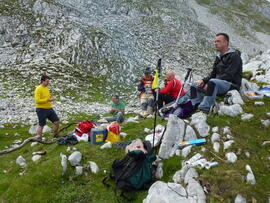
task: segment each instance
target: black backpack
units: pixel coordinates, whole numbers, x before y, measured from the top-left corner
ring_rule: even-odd
[[[114,180],[116,184],[116,189],[124,191],[130,191],[142,189],[148,189],[150,186],[153,180],[155,168],[152,164],[156,159],[156,155],[153,154],[151,144],[149,141],[144,141],[143,144],[148,153],[145,154],[142,150],[134,150],[129,152],[121,159],[117,159],[113,161],[112,167],[110,171],[110,178]]]

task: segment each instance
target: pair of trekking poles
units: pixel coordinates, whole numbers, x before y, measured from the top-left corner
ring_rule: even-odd
[[[176,100],[166,107],[169,108],[176,108],[178,104],[178,102],[180,98],[180,96],[184,89],[184,85],[185,86],[188,79],[192,77],[192,69],[190,68],[188,68],[184,79],[184,83],[183,83],[179,92]],[[158,92],[159,85],[158,83],[157,88],[155,100],[154,111],[154,128],[153,137],[153,141],[152,145],[154,149],[155,132],[157,117],[158,107],[157,103],[158,105],[159,90]],[[159,77],[161,74],[161,57],[158,61],[156,69],[157,79],[159,79]],[[162,139],[164,132],[161,138]]]

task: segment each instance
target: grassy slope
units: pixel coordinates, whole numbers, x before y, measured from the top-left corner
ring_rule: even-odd
[[[86,143],[79,143],[76,147],[83,155],[82,163],[84,164],[88,161],[93,161],[97,163],[100,168],[100,172],[96,175],[89,172],[85,175],[77,178],[74,174],[74,169],[69,165],[67,175],[61,177],[60,153],[71,154],[66,152],[66,146],[48,145],[50,146],[39,145],[32,147],[29,145],[17,151],[1,156],[0,163],[0,202],[111,202],[118,202],[114,192],[114,187],[106,188],[102,183],[103,173],[104,169],[108,171],[113,160],[122,156],[124,151],[114,147],[110,149],[100,150],[98,146],[93,146]],[[222,163],[218,166],[209,170],[199,170],[201,182],[206,186],[210,185],[210,191],[207,196],[209,201],[216,202],[233,200],[238,193],[246,196],[250,201],[253,196],[260,202],[265,202],[270,195],[268,188],[270,188],[270,177],[268,173],[270,169],[270,161],[266,159],[269,155],[270,145],[261,146],[263,141],[269,139],[269,127],[263,127],[259,119],[266,119],[266,112],[270,112],[270,98],[264,100],[265,106],[254,106],[253,102],[248,102],[245,106],[245,112],[254,113],[255,117],[250,120],[245,122],[241,121],[240,117],[234,118],[230,118],[225,116],[219,117],[209,117],[208,121],[211,126],[219,126],[221,131],[223,126],[230,126],[234,136],[235,144],[225,152],[221,150],[218,156],[223,158],[226,152],[231,151],[237,152],[241,150],[238,160],[235,164],[228,164]],[[21,134],[20,138],[30,137],[27,132],[29,127],[23,127],[10,124],[0,131],[0,149],[10,145],[12,141],[19,138],[14,136],[16,132]],[[146,127],[153,128],[153,119],[140,120],[140,124],[129,123],[123,125],[122,131],[128,134],[126,141],[137,137],[143,137],[147,134],[142,130]],[[174,157],[165,161],[164,168],[164,176],[161,180],[168,181],[172,181],[172,177],[175,172],[180,169],[181,157]],[[245,170],[246,163],[250,165],[255,175],[257,183],[255,186],[249,185],[245,182],[244,178],[247,173]],[[47,150],[47,154],[40,159],[36,164],[31,161],[31,155],[33,151]],[[28,165],[24,170],[15,164],[15,160],[20,155],[25,157]],[[197,151],[204,154],[209,160],[214,159],[219,162],[209,151],[201,152],[201,147],[193,148],[193,154]],[[137,198],[136,202],[140,202],[147,196],[147,191],[141,191],[136,193]],[[91,117],[86,115],[78,115],[72,119],[91,119]],[[208,150],[213,150],[209,141],[205,146]],[[27,174],[22,176],[18,174],[26,169]],[[249,159],[245,155],[246,150],[251,154]],[[158,120],[158,123],[165,124],[165,121]],[[6,174],[2,171],[8,170]],[[221,138],[225,141],[225,136]]]

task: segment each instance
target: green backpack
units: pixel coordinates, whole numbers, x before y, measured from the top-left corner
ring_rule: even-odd
[[[151,144],[149,141],[144,141],[143,144],[148,153],[145,153],[140,150],[134,150],[125,155],[122,159],[117,159],[113,162],[112,167],[110,173],[110,177],[115,180],[116,188],[125,191],[129,191],[141,189],[148,189],[152,182],[154,175],[154,169],[152,164],[156,159],[156,155],[153,154]]]

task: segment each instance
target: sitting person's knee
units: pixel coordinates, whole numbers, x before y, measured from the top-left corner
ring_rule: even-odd
[[[216,83],[214,81],[210,80],[207,84],[207,87],[206,96],[212,96],[216,86]]]

